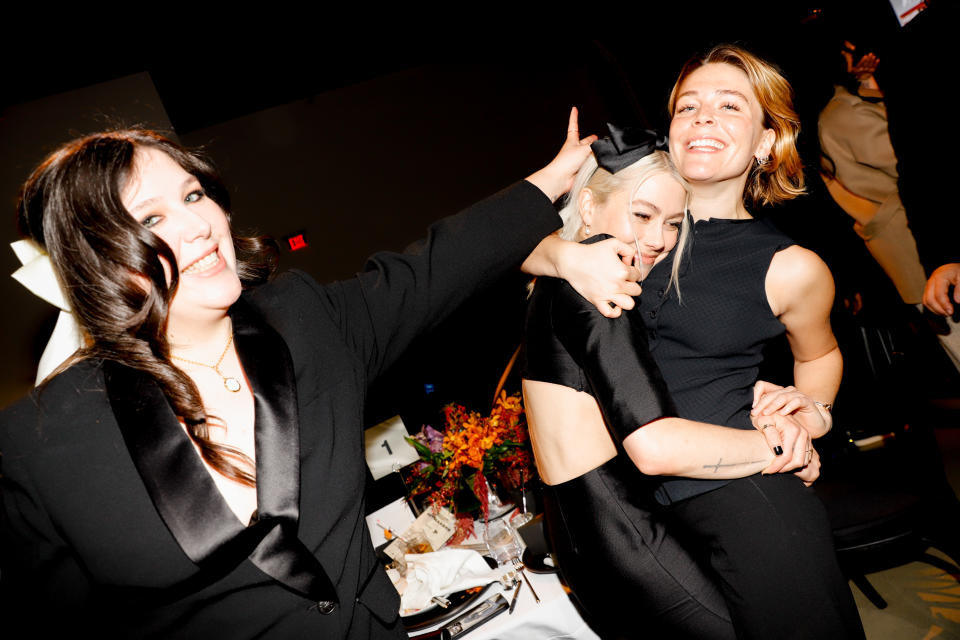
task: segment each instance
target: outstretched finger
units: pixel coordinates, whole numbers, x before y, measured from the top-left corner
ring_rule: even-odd
[[[567,138],[568,142],[572,141],[576,143],[580,143],[578,119],[578,110],[576,106],[571,108],[571,109],[568,121]]]

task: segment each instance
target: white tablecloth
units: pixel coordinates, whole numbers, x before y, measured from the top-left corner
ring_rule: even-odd
[[[580,616],[560,582],[556,574],[534,574],[526,572],[541,601],[538,605],[534,599],[527,585],[523,584],[516,607],[513,614],[503,613],[479,627],[471,631],[464,637],[468,640],[546,640],[550,639],[595,640],[599,637],[590,629]],[[414,637],[438,628],[432,627],[410,635]],[[504,596],[510,602],[514,591],[504,592]],[[485,597],[492,597],[496,591],[492,590]]]

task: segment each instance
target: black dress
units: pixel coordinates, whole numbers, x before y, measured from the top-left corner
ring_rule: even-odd
[[[734,638],[733,628],[720,592],[675,537],[651,514],[649,498],[652,488],[619,446],[621,439],[643,424],[672,413],[674,409],[658,371],[649,357],[642,322],[629,311],[613,321],[605,318],[563,280],[539,278],[530,302],[527,318],[524,378],[558,384],[589,393],[597,399],[620,454],[606,464],[572,480],[547,488],[545,506],[548,530],[564,579],[606,637]]]

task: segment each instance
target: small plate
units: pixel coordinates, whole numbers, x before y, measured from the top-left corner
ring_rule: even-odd
[[[522,560],[524,567],[532,573],[543,574],[558,573],[555,559],[549,554],[534,554],[528,549],[523,552]]]

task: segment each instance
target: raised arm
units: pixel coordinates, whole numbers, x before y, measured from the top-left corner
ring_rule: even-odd
[[[640,295],[640,285],[628,278],[629,270],[624,261],[629,262],[635,253],[635,248],[612,238],[600,244],[586,245],[564,240],[555,234],[545,238],[520,266],[523,271],[532,275],[556,277],[567,280],[584,297],[594,304],[601,313],[608,317],[617,317],[623,309],[631,309],[634,304],[632,296]],[[571,188],[573,177],[591,152],[590,146],[597,136],[579,137],[577,108],[572,108],[568,124],[567,139],[559,154],[549,165],[526,178],[554,201]]]
[[[404,253],[385,252],[374,255],[356,278],[323,287],[313,285],[318,294],[316,310],[306,312],[311,318],[323,312],[338,326],[344,340],[366,367],[368,377],[374,377],[392,363],[414,339],[440,322],[472,294],[495,283],[505,274],[521,265],[538,244],[560,226],[560,220],[551,202],[568,189],[576,172],[590,151],[593,136],[580,140],[576,127],[576,110],[572,110],[565,144],[551,163],[524,181],[431,226],[426,238],[413,245]],[[310,305],[312,300],[304,300],[301,304]]]

